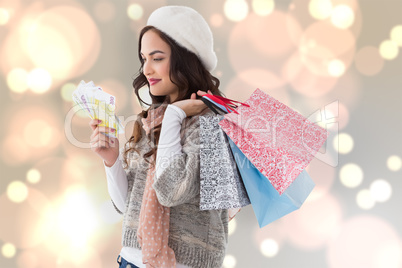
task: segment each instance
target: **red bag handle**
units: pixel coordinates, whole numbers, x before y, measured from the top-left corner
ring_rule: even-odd
[[[227,110],[232,111],[237,114],[239,113],[233,109],[238,107],[239,106],[234,103],[238,103],[243,105],[247,107],[251,107],[249,105],[238,101],[233,100],[220,96],[209,94],[204,94],[203,96],[210,98],[213,101],[220,104],[226,108]]]

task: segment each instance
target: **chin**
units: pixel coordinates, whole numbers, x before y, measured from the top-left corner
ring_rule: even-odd
[[[154,88],[154,86],[151,86],[150,89],[150,94],[152,94],[154,96],[162,96],[164,95],[162,91],[161,93],[161,91]]]
[[[166,96],[166,94],[156,91],[157,92],[150,91],[150,92],[152,95],[157,97]]]

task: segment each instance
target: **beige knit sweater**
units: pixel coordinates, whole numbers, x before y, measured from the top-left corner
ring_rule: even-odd
[[[155,190],[159,201],[162,205],[170,207],[170,222],[169,245],[175,252],[177,262],[195,268],[218,268],[222,266],[228,237],[228,217],[227,210],[217,210],[203,211],[199,210],[200,194],[199,123],[199,115],[183,119],[180,133],[182,148],[182,154],[176,155],[169,161],[169,165],[155,181],[153,186]],[[122,246],[133,247],[140,249],[137,239],[137,231],[142,198],[145,186],[145,182],[149,165],[142,156],[150,150],[144,130],[141,141],[137,144],[140,154],[131,154],[129,167],[125,169],[128,181],[128,193],[126,203],[126,210],[123,220]],[[213,115],[212,111],[206,110],[202,115]]]

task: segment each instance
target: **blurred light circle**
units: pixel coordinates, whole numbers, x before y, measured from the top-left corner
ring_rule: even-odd
[[[251,85],[254,87],[254,91],[257,88],[263,89],[267,88],[268,89],[273,89],[281,87],[286,85],[286,81],[268,70],[254,68],[252,69],[246,70],[238,73],[238,78]]]
[[[253,240],[253,244],[258,248],[260,248],[262,242],[267,239],[271,239],[275,240],[279,247],[284,243],[286,243],[287,236],[286,231],[284,229],[281,221],[275,221],[271,223],[269,228],[260,228],[256,225],[254,229]]]
[[[28,72],[25,70],[21,68],[15,68],[10,71],[7,75],[7,84],[11,91],[18,93],[22,93],[26,91],[28,88]]]
[[[50,127],[48,123],[43,120],[39,119],[36,119],[29,121],[26,125],[24,129],[24,138],[27,143],[31,146],[36,148],[43,147],[47,146],[47,145],[50,139],[51,140],[53,133],[53,131],[52,127]]]
[[[331,100],[342,100],[338,103],[346,105],[348,109],[352,109],[356,107],[361,101],[363,93],[363,89],[362,80],[353,72],[345,72],[341,79],[334,78],[332,79],[337,79],[336,84],[336,90],[333,90],[326,95],[324,99]],[[339,118],[339,124],[342,125],[345,124]]]
[[[353,25],[348,29],[353,33],[356,38],[359,36],[362,26],[362,17],[360,8],[358,0],[293,0],[289,6],[288,11],[291,14],[303,25],[303,28],[306,28],[310,25],[318,20],[321,22],[324,22],[332,27],[334,27],[331,22],[331,18],[332,12],[335,6],[342,4],[347,5],[353,10],[355,18]]]
[[[41,179],[41,174],[38,169],[33,168],[27,171],[26,178],[28,182],[34,184],[38,183]]]
[[[110,1],[97,1],[94,8],[94,13],[96,17],[99,21],[106,22],[108,22],[114,19],[116,12],[114,3]]]
[[[131,4],[127,9],[127,13],[129,18],[133,20],[138,20],[142,18],[144,12],[142,6],[139,4]]]
[[[399,242],[394,240],[387,243],[384,243],[378,250],[375,256],[375,258],[374,263],[375,267],[398,268],[400,268],[402,263],[402,248],[401,243],[397,243]]]
[[[361,208],[367,210],[371,209],[375,204],[375,200],[372,197],[371,192],[367,189],[363,189],[358,192],[356,198],[357,205]]]
[[[233,234],[235,231],[237,226],[237,222],[235,218],[234,218],[229,222],[228,229],[229,227],[228,232],[228,234],[229,236]]]
[[[287,235],[287,239],[291,244],[304,251],[309,250],[313,251],[323,248],[332,239],[337,236],[342,220],[342,209],[337,199],[328,193],[320,198],[312,201],[305,202],[300,209],[289,214],[282,218],[282,232]]]
[[[279,250],[279,246],[277,242],[273,239],[266,239],[261,243],[260,248],[260,250],[263,255],[269,258],[276,256]]]
[[[246,73],[253,74],[249,71],[245,71],[234,77],[228,82],[224,90],[225,95],[229,98],[235,99],[238,101],[246,101],[250,96],[256,89],[257,87],[268,94],[281,102],[285,104],[289,104],[289,94],[285,86],[282,87],[275,83],[280,80],[273,74],[268,71],[260,70],[262,71],[258,73],[263,73],[265,76],[257,76],[254,72],[253,77],[258,79],[254,80],[250,79],[251,77],[246,78]],[[278,87],[270,87],[274,84],[278,85]]]
[[[374,200],[378,202],[385,202],[389,200],[391,196],[392,192],[392,188],[389,182],[383,179],[377,179],[371,183],[370,188],[371,195]]]
[[[320,126],[326,129],[329,119],[335,118],[337,116],[333,112],[329,110],[325,110],[324,114],[323,112],[318,110],[309,116],[309,118],[310,120]]]
[[[248,14],[249,9],[248,4],[245,0],[226,0],[224,6],[224,13],[225,15],[229,20],[237,22],[242,20],[246,18]]]
[[[327,18],[330,17],[332,10],[332,4],[330,0],[310,0],[309,5],[309,12],[312,17],[319,20],[322,20]]]
[[[7,24],[10,18],[10,15],[7,9],[1,8],[0,9],[0,25],[3,25]]]
[[[355,17],[354,11],[348,6],[346,5],[339,5],[335,7],[334,7],[331,14],[331,20],[332,24],[338,28],[342,29],[346,29],[350,27],[354,23]]]
[[[18,165],[21,163],[25,162],[31,156],[30,151],[24,139],[19,136],[18,137],[12,134],[10,135],[4,139],[2,146],[1,155],[2,153],[2,160],[9,165]]]
[[[355,51],[356,40],[351,31],[349,30],[341,30],[324,21],[318,21],[308,26],[302,36],[299,48],[299,51],[303,65],[308,68],[311,73],[321,76],[331,76],[328,72],[328,64],[331,60],[335,59],[343,62],[345,69],[353,62]],[[335,68],[340,65],[335,62]]]
[[[338,126],[340,119],[339,121],[340,111],[340,105],[339,101],[334,101],[326,105],[325,106],[324,111],[322,114],[322,111],[316,115],[321,114],[323,115],[319,118],[317,118],[316,122],[323,127],[330,131],[336,132],[337,133],[339,129]]]
[[[300,54],[300,52],[296,52],[295,54],[290,57],[286,62],[282,70],[282,75],[285,80],[289,82],[292,88],[299,93],[309,97],[319,97],[329,93],[333,89],[337,82],[339,78],[328,76],[328,72],[327,68],[324,68],[324,64],[317,65],[312,61],[306,59],[305,55]],[[317,72],[321,73],[325,71],[326,76],[318,75]]]
[[[63,248],[56,253],[57,257],[57,260],[55,268],[79,268],[86,267],[90,268],[99,267],[106,267],[106,265],[102,265],[102,258],[96,249],[89,246],[81,247],[76,247],[72,245],[60,245],[65,247],[63,250]]]
[[[100,171],[90,171],[95,169],[94,165],[89,162],[87,156],[82,155],[78,153],[70,155],[69,156],[68,160],[62,164],[61,170],[57,171],[59,176],[60,176],[59,183],[61,185],[64,187],[68,187],[77,183],[84,181],[86,177],[90,176],[94,176],[95,173]],[[76,150],[83,150],[79,148],[79,147],[75,147]]]
[[[235,268],[237,262],[235,257],[231,255],[227,254],[224,259],[223,263],[223,267],[226,268]]]
[[[38,68],[36,68],[29,72],[28,76],[27,77],[27,82],[28,86],[33,92],[38,94],[42,94],[49,90],[52,84],[52,78],[48,71],[44,69]]]
[[[399,171],[401,169],[402,165],[402,161],[400,157],[395,155],[391,155],[387,160],[387,167],[392,171]]]
[[[75,168],[75,170],[68,169],[66,166],[66,161],[64,158],[48,157],[44,157],[39,161],[35,164],[32,168],[38,170],[41,175],[41,180],[40,178],[42,194],[51,196],[53,192],[60,187],[64,187],[62,180],[61,181],[62,176],[70,176],[72,180],[83,180],[83,176],[74,176],[78,173],[82,173],[81,169],[76,166],[71,166],[68,168]]]
[[[341,130],[345,128],[348,125],[349,121],[349,111],[347,107],[342,103],[340,101],[339,106],[339,113],[338,122],[339,130]]]
[[[222,15],[218,13],[214,13],[216,14],[211,15],[210,20],[210,24],[214,27],[218,27],[222,26],[224,20],[223,19]]]
[[[67,83],[63,85],[61,89],[61,94],[62,98],[66,101],[72,101],[72,94],[75,89],[76,89],[76,85],[72,83]]]
[[[101,41],[99,32],[97,27],[93,20],[86,11],[77,7],[58,5],[43,12],[38,16],[27,33],[24,42],[25,50],[36,67],[48,70],[48,71],[55,81],[59,81],[80,75],[88,70],[93,65],[99,54]]]
[[[19,268],[35,268],[39,267],[38,262],[39,257],[37,256],[41,253],[34,252],[37,250],[35,249],[33,250],[25,250],[18,254],[17,260],[17,264]],[[45,258],[47,257],[42,255],[43,259],[47,259]]]
[[[39,159],[44,156],[49,154],[54,149],[58,146],[62,138],[60,131],[62,128],[60,120],[56,120],[56,113],[50,108],[54,105],[51,103],[46,103],[42,100],[37,100],[41,102],[36,105],[27,105],[25,104],[16,108],[12,108],[5,112],[11,119],[8,130],[12,138],[10,138],[14,143],[13,147],[18,146],[18,150],[7,144],[5,144],[5,150],[7,147],[8,157],[14,161],[25,161],[29,159]],[[57,110],[55,106],[53,108]],[[16,153],[11,151],[16,151]]]
[[[398,25],[393,27],[390,34],[391,40],[398,44],[401,48],[402,46],[402,25]]]
[[[355,59],[355,65],[358,71],[363,74],[367,76],[372,76],[380,72],[382,69],[384,65],[384,61],[380,54],[379,49],[375,47],[373,47],[368,46],[360,49],[357,53]]]
[[[40,23],[36,26],[32,26],[28,39],[29,44],[26,48],[30,57],[36,66],[50,71],[54,78],[63,78],[67,76],[73,64],[74,57],[76,57],[68,43],[69,42],[59,29],[50,25],[51,22],[46,22],[50,24]]]
[[[25,183],[24,183],[20,181],[14,181],[10,183],[9,184],[7,188],[7,195],[9,199],[13,202],[18,203],[20,203],[26,200],[28,196],[29,191],[28,188]]]
[[[24,51],[24,46],[26,42],[27,31],[22,31],[23,26],[19,27],[10,27],[8,34],[4,36],[1,42],[0,57],[1,58],[0,65],[1,70],[4,75],[8,75],[8,73],[14,69],[18,69],[29,70],[33,68],[31,63],[25,50]],[[26,84],[26,78],[27,74],[25,74],[25,78],[21,81]],[[20,23],[24,26],[23,22]]]
[[[14,245],[10,243],[5,243],[2,247],[2,255],[6,258],[12,258],[14,257],[16,253],[16,249],[15,245]]]
[[[248,70],[257,69],[262,71],[272,73],[271,77],[275,76],[279,80],[286,82],[281,76],[281,72],[284,62],[297,47],[302,31],[301,27],[295,19],[281,11],[275,10],[268,16],[260,16],[254,13],[249,14],[246,19],[236,24],[231,31],[228,43],[228,54],[231,66],[238,73]],[[265,77],[259,77],[259,81],[266,79]]]
[[[314,158],[310,163],[306,169],[308,173],[314,181],[316,185],[314,189],[311,193],[307,201],[314,201],[319,199],[325,196],[330,191],[333,186],[335,179],[335,168],[316,158]]]
[[[401,267],[401,259],[402,249],[399,235],[397,230],[395,230],[390,222],[382,218],[367,214],[356,216],[344,222],[340,231],[337,236],[329,242],[327,249],[327,262],[329,268],[335,268],[339,267],[346,268],[369,267],[378,268],[382,267],[391,268],[396,268]],[[397,252],[396,256],[388,259],[383,258],[394,252]],[[392,249],[384,255],[386,249]]]
[[[253,0],[252,2],[252,6],[253,10],[257,15],[264,16],[271,14],[275,7],[275,3],[274,0]]]
[[[397,43],[391,40],[385,40],[380,44],[379,49],[380,54],[384,59],[388,60],[392,60],[396,58],[398,56],[399,52],[399,48]]]
[[[335,77],[339,77],[343,75],[345,71],[346,68],[344,63],[340,60],[334,59],[335,60],[331,60],[328,65],[328,72],[331,76]]]
[[[66,189],[65,194],[60,199],[57,211],[58,229],[61,234],[63,240],[65,240],[70,244],[76,247],[85,247],[89,238],[94,235],[99,225],[99,221],[97,217],[93,203],[89,194],[84,188],[82,184],[77,184],[70,186]]]
[[[248,50],[249,53],[250,47],[254,47],[263,55],[274,59],[289,56],[297,46],[302,35],[302,28],[294,18],[280,11],[274,11],[268,16],[263,17],[259,16],[249,16],[244,24],[244,34],[250,38]],[[238,29],[241,29],[240,25]]]
[[[345,133],[340,133],[336,135],[334,139],[333,144],[335,150],[342,154],[346,154],[350,153],[353,149],[354,145],[354,141],[352,137],[349,134]],[[339,148],[338,146],[339,144]]]
[[[362,183],[363,179],[363,170],[358,165],[353,163],[350,163],[343,166],[340,171],[340,179],[343,185],[349,188],[354,188],[358,186]]]

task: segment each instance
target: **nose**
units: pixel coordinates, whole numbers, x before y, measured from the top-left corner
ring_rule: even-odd
[[[152,74],[152,70],[153,72],[151,64],[149,64],[149,61],[145,61],[143,65],[143,74],[146,76],[150,76],[148,75]]]

